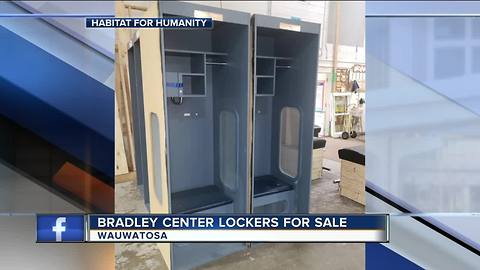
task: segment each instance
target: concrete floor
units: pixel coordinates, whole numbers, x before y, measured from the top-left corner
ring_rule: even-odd
[[[363,244],[319,244],[321,243],[309,244],[291,243],[285,244],[280,243],[276,244],[264,244],[246,251],[233,254],[198,268],[204,270],[254,269],[259,270],[282,269],[293,269],[297,270],[304,269],[364,269],[365,267]]]
[[[115,269],[123,269],[128,270],[132,269],[143,270],[155,269],[162,270],[167,268],[155,243],[123,243],[121,244],[115,244]],[[137,214],[148,213],[144,203],[142,194],[138,188],[135,181],[126,181],[128,182],[117,183],[115,186],[115,213],[124,213]]]
[[[364,244],[353,244],[311,243],[307,244],[295,243],[275,243],[273,244],[258,244],[249,249],[241,251],[211,262],[198,268],[202,270],[227,270],[256,269],[260,270],[279,269],[365,269]],[[364,206],[339,195],[338,185],[333,183],[333,180],[339,178],[340,172],[340,163],[334,160],[324,159],[324,166],[329,167],[331,172],[325,171],[321,179],[312,180],[311,197],[311,213],[364,213]],[[116,244],[116,269],[167,269],[155,244],[148,244],[135,243],[131,244]],[[116,213],[145,213],[142,196],[133,181],[116,184]],[[331,144],[329,140],[326,145],[332,148],[341,147],[341,141],[335,141]]]

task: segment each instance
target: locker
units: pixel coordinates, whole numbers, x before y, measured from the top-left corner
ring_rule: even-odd
[[[313,124],[320,25],[316,24],[261,15],[253,15],[252,24],[254,56],[254,115],[253,158],[252,213],[308,213],[309,207]]]
[[[172,2],[162,2],[159,6],[162,17],[212,17],[214,21],[214,28],[198,30],[166,29],[161,30],[165,97],[167,141],[168,145],[168,173],[170,208],[170,214],[189,214],[198,213],[221,214],[247,213],[248,193],[248,131],[250,87],[249,42],[250,34],[249,30],[250,14],[188,3]],[[206,243],[172,243],[172,265],[174,269],[189,269],[233,252],[246,248],[246,244],[240,243],[210,244]]]

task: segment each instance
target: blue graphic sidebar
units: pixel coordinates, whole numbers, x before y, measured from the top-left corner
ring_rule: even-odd
[[[380,270],[384,269],[399,270],[417,270],[424,269],[419,266],[406,258],[393,251],[381,244],[377,243],[366,243],[366,248],[365,252],[366,260],[366,270]]]
[[[37,242],[43,243],[48,242],[84,242],[85,230],[85,220],[84,215],[73,215],[37,215]]]
[[[114,91],[101,83],[0,25],[0,58],[2,62],[0,66],[0,114],[32,132],[102,173],[111,179],[104,179],[113,185],[114,159]]]

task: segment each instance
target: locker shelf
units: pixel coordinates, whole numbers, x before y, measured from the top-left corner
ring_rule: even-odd
[[[228,65],[228,63],[224,62],[206,62],[206,65],[218,65],[222,66],[224,65]]]
[[[219,66],[227,65],[228,63],[226,54],[222,54],[214,53],[212,54],[207,54],[206,57],[206,64],[209,65],[221,65]]]
[[[283,69],[283,70],[291,68],[291,58],[286,57],[264,56],[257,56],[255,64],[256,66],[256,72],[255,77],[257,86],[256,87],[256,96],[275,96],[275,83],[277,76],[276,69]]]
[[[257,74],[256,79],[256,84],[257,82],[256,90],[257,88],[256,94],[259,95],[274,95],[274,90],[275,80],[274,76],[258,76]]]
[[[225,66],[226,64],[227,53],[187,50],[165,49],[165,65],[167,76],[167,97],[206,97],[206,65]]]
[[[229,54],[222,52],[218,52],[204,51],[188,50],[170,49],[165,49],[165,52],[168,53],[174,53],[191,54],[200,54],[213,55],[226,56]]]
[[[292,58],[290,57],[274,56],[270,56],[258,55],[255,57],[262,59],[270,59],[285,60],[292,60]]]
[[[205,62],[205,55],[200,53],[190,52],[169,51],[165,53],[165,65],[167,72],[171,72],[194,73],[205,73],[205,68],[204,64]]]
[[[275,73],[275,59],[271,58],[258,58],[257,56],[256,63],[256,75],[259,76],[271,76],[273,77]]]
[[[204,96],[206,95],[205,84],[205,74],[197,73],[181,73],[182,79],[183,88],[183,92],[182,96],[186,97],[191,96],[189,97],[200,96]]]

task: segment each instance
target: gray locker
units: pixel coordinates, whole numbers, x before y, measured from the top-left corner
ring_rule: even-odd
[[[159,4],[160,17],[214,17],[214,29],[189,30],[183,29],[161,29],[162,70],[154,71],[163,74],[165,115],[166,122],[168,190],[160,190],[161,195],[169,198],[169,212],[173,214],[206,213],[210,214],[279,213],[308,213],[310,186],[312,140],[320,25],[316,24],[244,13],[183,2],[164,1]],[[139,45],[134,43],[130,53],[130,71],[135,128],[135,141],[137,172],[139,183],[148,183],[145,138],[145,129],[141,75],[140,60],[137,53]],[[171,243],[171,261],[173,269],[190,269],[247,247],[246,243]],[[145,202],[149,201],[147,196],[159,193],[149,190],[145,184]]]
[[[252,20],[252,28],[254,47],[254,117],[253,156],[252,213],[308,213],[309,207],[311,164],[312,138],[316,89],[316,82],[320,25],[316,24],[261,15],[253,15]]]
[[[168,176],[171,213],[178,214],[204,213],[217,214],[247,213],[248,193],[248,124],[250,89],[249,32],[250,14],[180,2],[162,2],[159,6],[161,17],[193,17],[202,14],[215,19],[213,29],[197,30],[171,29],[162,29],[162,45],[167,126],[168,156]],[[246,247],[243,243],[210,244],[205,243],[178,243],[172,245],[172,264],[174,269],[189,269]]]

